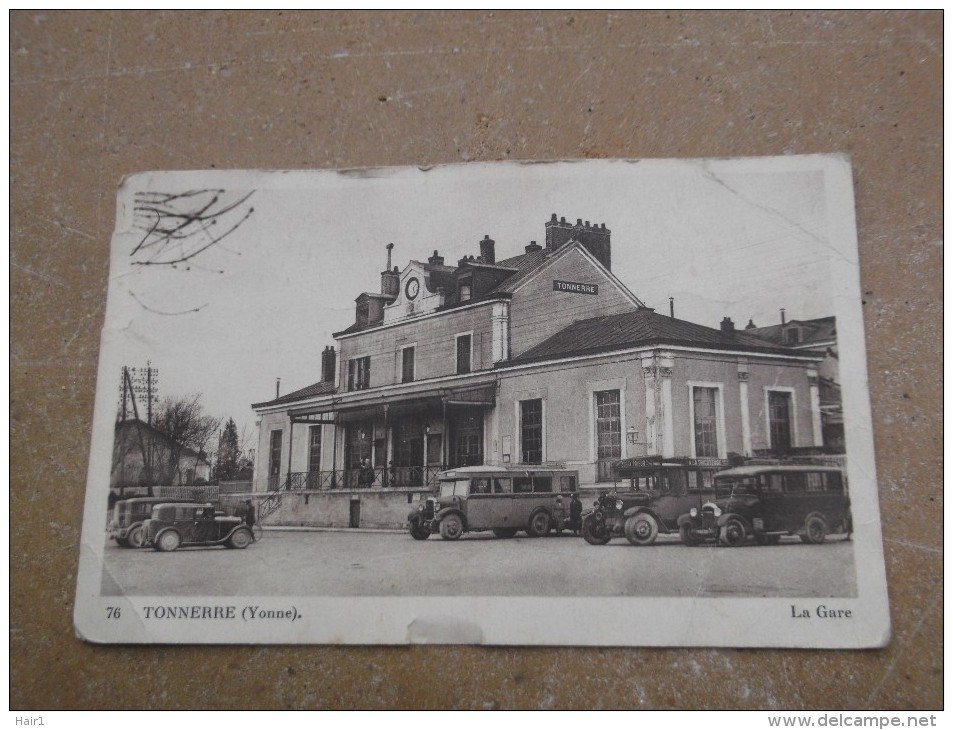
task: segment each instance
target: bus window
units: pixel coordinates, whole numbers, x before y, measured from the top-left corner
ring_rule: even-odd
[[[440,483],[440,497],[448,497],[456,495],[466,496],[469,480],[463,479],[464,480],[442,481]]]
[[[552,492],[552,477],[533,477],[533,491],[537,493],[545,493]]]
[[[769,494],[778,494],[783,491],[782,480],[782,476],[779,474],[769,474],[764,476],[763,483],[763,492]]]
[[[533,490],[531,477],[516,477],[513,481],[513,489],[514,493],[531,493]]]
[[[702,480],[702,489],[709,490],[713,488],[714,474],[716,472],[706,470],[701,472]]]
[[[560,476],[560,492],[575,492],[576,486],[575,477],[571,475],[565,476]]]
[[[825,491],[825,474],[817,472],[810,472],[806,474],[806,488],[808,492],[814,492]]]
[[[801,493],[805,491],[805,475],[802,473],[788,473],[784,475],[784,484],[785,492]]]
[[[494,493],[501,494],[508,494],[513,492],[512,484],[512,479],[508,478],[494,478]]]
[[[490,483],[489,478],[474,478],[472,481],[471,494],[489,494],[490,490]]]
[[[640,476],[635,480],[637,489],[644,491],[652,491],[655,486],[655,478],[652,476]]]
[[[828,491],[843,492],[843,486],[842,475],[837,472],[825,472],[826,480],[826,487]]]

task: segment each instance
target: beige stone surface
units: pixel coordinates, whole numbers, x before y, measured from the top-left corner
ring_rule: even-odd
[[[12,708],[591,708],[937,708],[942,706],[942,482],[941,453],[942,16],[939,12],[291,13],[135,13],[16,11],[10,17],[11,129],[11,695]],[[100,647],[75,639],[71,619],[97,361],[116,188],[124,174],[149,169],[234,168],[319,168],[515,159],[747,156],[821,152],[849,152],[854,166],[868,358],[894,636],[889,648],[867,652],[594,649],[265,647]]]

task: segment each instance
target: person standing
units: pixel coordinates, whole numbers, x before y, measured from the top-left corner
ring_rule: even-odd
[[[250,529],[253,528],[256,522],[256,511],[251,499],[246,499],[244,508],[242,512],[242,518],[245,523]]]
[[[554,525],[557,535],[562,532],[565,526],[566,512],[562,495],[557,495],[555,499],[552,514]]]
[[[582,504],[576,493],[572,493],[570,504],[570,527],[574,535],[578,535],[581,527]]]

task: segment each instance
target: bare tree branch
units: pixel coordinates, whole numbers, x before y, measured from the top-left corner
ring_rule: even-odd
[[[174,266],[189,261],[217,244],[230,235],[254,213],[254,207],[246,204],[255,191],[249,192],[235,199],[230,199],[227,191],[220,189],[189,190],[183,193],[141,192],[134,196],[134,227],[143,232],[143,236],[130,253],[133,258],[140,255],[141,259],[131,262],[136,266]],[[225,232],[218,234],[214,232],[223,228]]]

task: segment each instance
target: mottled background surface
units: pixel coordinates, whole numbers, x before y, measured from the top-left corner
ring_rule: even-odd
[[[459,13],[132,13],[21,11],[11,14],[11,707],[16,708],[439,708],[936,708],[942,705],[941,267],[942,263],[942,17],[940,13]],[[854,168],[869,371],[894,638],[888,649],[862,652],[709,650],[268,647],[99,647],[74,639],[71,614],[116,186],[126,173],[151,169],[350,167],[510,159],[737,156],[849,152]]]

